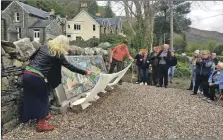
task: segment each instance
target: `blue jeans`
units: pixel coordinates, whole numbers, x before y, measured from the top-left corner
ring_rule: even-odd
[[[173,66],[169,68],[168,71],[168,77],[169,81],[172,81],[173,77],[174,79],[175,66]]]
[[[145,82],[144,83],[148,81],[148,73],[149,69],[148,68],[146,69],[140,69],[140,72],[141,82]]]

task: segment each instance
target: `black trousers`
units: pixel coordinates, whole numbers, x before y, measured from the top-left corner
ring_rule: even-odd
[[[214,86],[210,86],[210,91],[209,89],[210,93],[210,99],[214,101],[215,95],[215,91],[218,90],[219,90],[219,85],[212,85]]]
[[[209,76],[204,75],[196,74],[196,77],[194,90],[194,94],[197,94],[198,89],[200,85],[203,87],[203,93],[205,97],[209,98],[210,97],[209,90],[209,85],[208,80]]]
[[[159,80],[159,74],[158,76],[159,72],[159,67],[157,66],[152,66],[152,81],[155,86],[158,82]]]
[[[159,65],[159,85],[162,86],[163,86],[163,82],[165,87],[166,86],[168,85],[168,72],[169,66],[165,64],[163,65]]]
[[[24,85],[23,93],[22,104],[20,110],[20,120],[23,122],[27,122],[30,120],[36,119],[39,120],[43,119],[48,115],[49,111],[49,96],[47,84],[43,78],[27,74],[24,74],[23,77],[23,87]]]
[[[124,62],[122,61],[118,61],[114,59],[112,59],[112,62],[110,66],[109,74],[113,73],[116,66],[117,66],[117,70],[118,72],[122,70],[123,70],[124,66]],[[118,82],[121,83],[122,83],[122,79]]]

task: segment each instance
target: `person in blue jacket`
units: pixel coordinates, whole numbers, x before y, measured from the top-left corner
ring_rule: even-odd
[[[210,56],[210,51],[206,50],[203,50],[201,53],[201,58],[196,61],[196,70],[195,68],[196,77],[194,90],[192,95],[196,95],[199,87],[201,85],[203,89],[204,98],[201,99],[203,100],[208,100],[206,99],[210,98],[209,91],[209,85],[208,81],[209,77],[211,74],[213,70],[212,69],[213,65],[213,61]]]
[[[219,62],[216,67],[216,69],[211,75],[209,78],[208,83],[209,81],[210,91],[210,100],[207,101],[209,102],[214,101],[215,95],[215,91],[216,89],[220,91],[222,94],[223,90],[223,63],[221,62]]]

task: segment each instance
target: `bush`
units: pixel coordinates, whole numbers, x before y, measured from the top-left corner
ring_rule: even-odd
[[[185,63],[189,63],[189,58],[186,56],[184,56],[176,55],[176,57],[179,63],[180,62]]]
[[[190,77],[191,73],[191,71],[189,67],[189,63],[186,63],[178,62],[177,67],[176,65],[175,77]]]
[[[83,48],[91,46],[90,45],[90,43],[83,40],[72,40],[74,41],[70,41],[70,45],[75,45]]]
[[[108,42],[113,45],[116,44],[120,44],[125,38],[123,36],[115,34],[104,34],[106,35],[102,35],[100,39],[100,42]]]
[[[222,62],[223,62],[223,56],[217,56],[218,59]]]
[[[219,45],[214,49],[214,52],[218,55],[223,55],[223,44]]]
[[[99,39],[97,38],[90,38],[90,39],[86,41],[90,46],[88,47],[95,47],[99,45]]]

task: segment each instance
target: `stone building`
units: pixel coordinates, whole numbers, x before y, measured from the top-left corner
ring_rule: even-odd
[[[2,12],[2,16],[1,21],[2,25],[1,29],[1,34],[2,40],[5,40],[13,42],[26,37],[30,38],[32,42],[33,40],[38,42],[43,43],[48,39],[63,34],[63,27],[64,23],[60,22],[61,18],[56,17],[53,12],[47,12],[42,10],[23,3],[18,1],[13,1]],[[63,22],[67,22],[65,21],[63,20]]]

